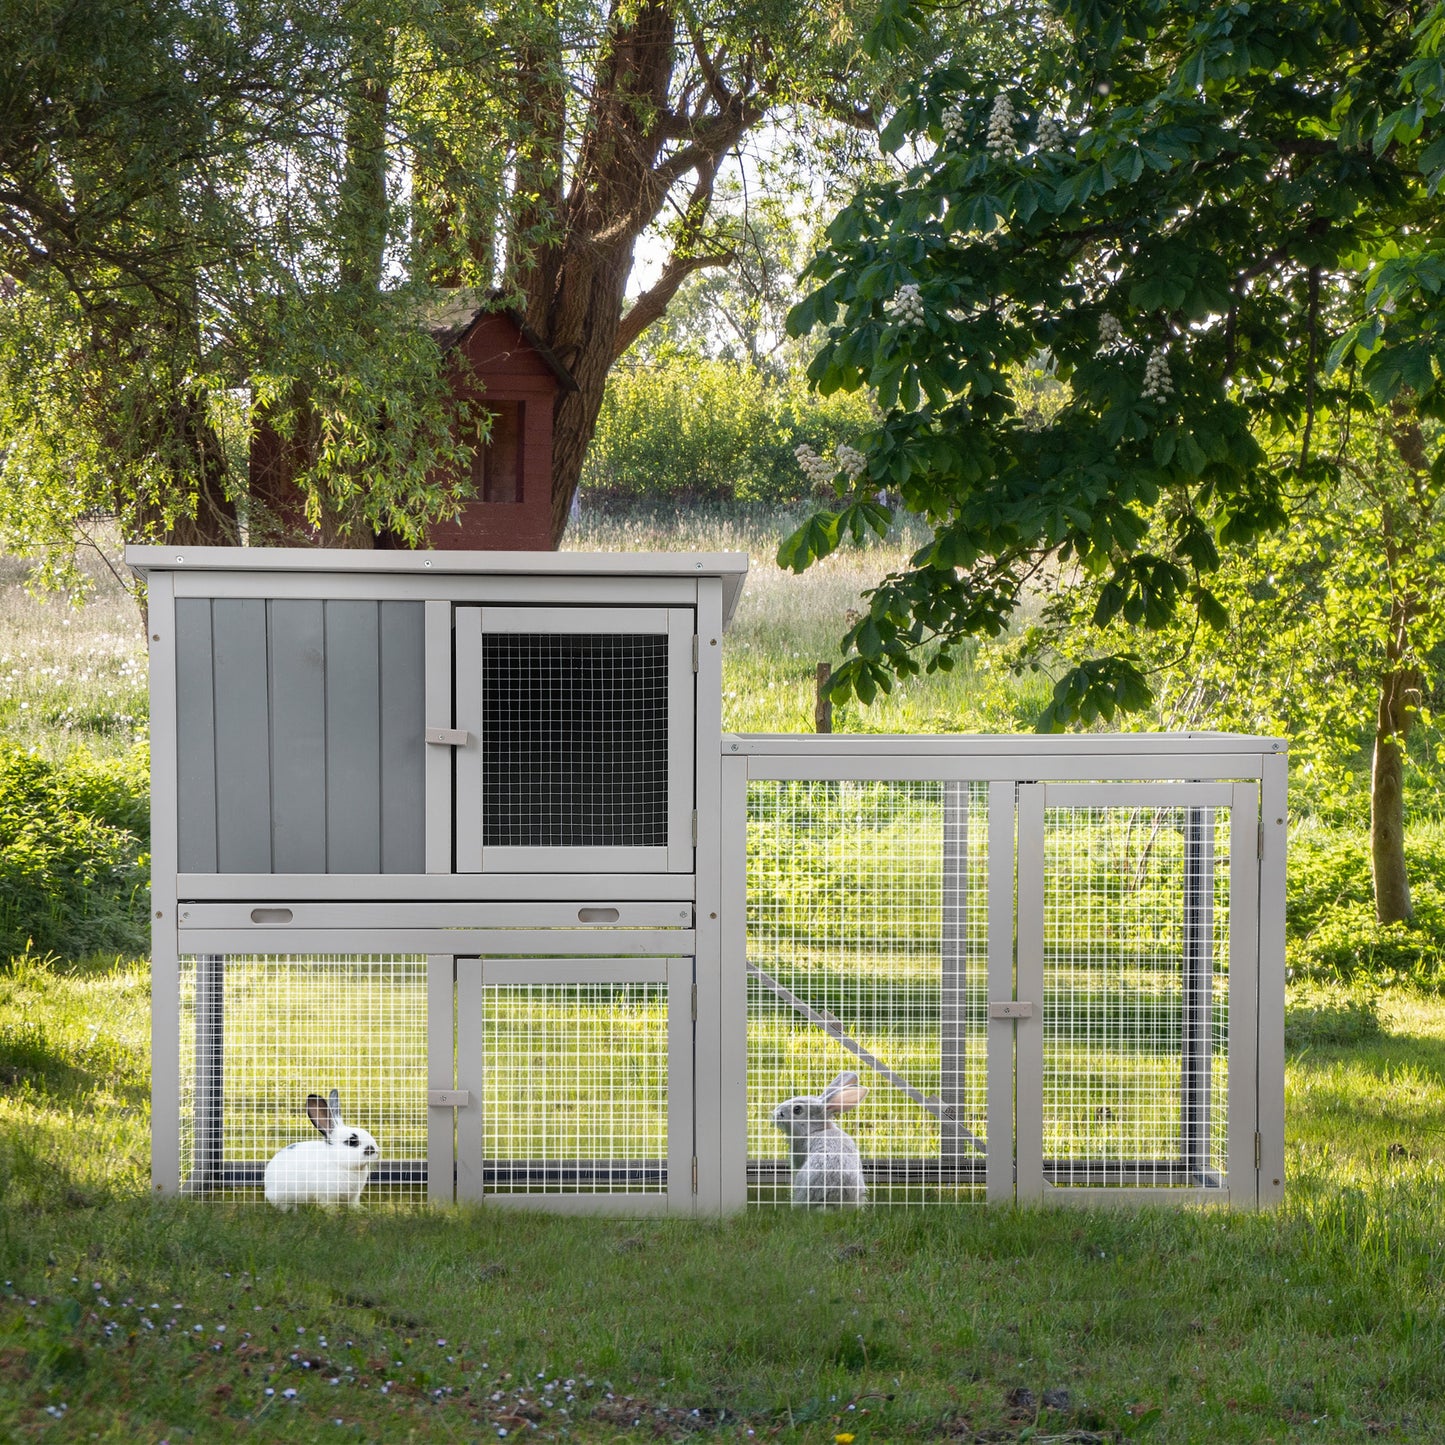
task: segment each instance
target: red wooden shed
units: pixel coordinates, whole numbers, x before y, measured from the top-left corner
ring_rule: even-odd
[[[425,317],[424,324],[447,355],[453,392],[476,402],[492,418],[488,441],[475,450],[469,479],[475,494],[455,521],[433,524],[427,537],[431,548],[455,550],[550,550],[553,417],[558,394],[577,388],[574,380],[518,313],[499,305],[497,296],[461,289]],[[255,541],[296,540],[309,533],[315,541],[328,542],[306,524],[292,481],[295,466],[290,446],[264,423],[254,435],[249,458],[250,491],[270,524]],[[381,549],[397,546],[395,539],[383,533],[374,544]]]

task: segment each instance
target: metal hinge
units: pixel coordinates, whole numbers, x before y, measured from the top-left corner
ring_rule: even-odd
[[[698,988],[695,981],[691,986],[691,1018],[693,1022],[696,1022],[698,1015],[697,1009],[698,997]]]
[[[691,815],[691,831],[692,845],[694,848],[698,846],[699,823],[698,811],[694,809]]]
[[[698,1191],[698,1161],[696,1156],[693,1156],[691,1162],[691,1175],[692,1191],[695,1195]]]
[[[1265,848],[1265,827],[1262,819],[1257,826],[1257,859],[1263,859]]]
[[[692,639],[692,671],[695,673],[699,671],[700,649],[700,638],[695,634]]]
[[[1257,1171],[1262,1165],[1262,1139],[1260,1133],[1256,1132],[1254,1135],[1254,1166]]]

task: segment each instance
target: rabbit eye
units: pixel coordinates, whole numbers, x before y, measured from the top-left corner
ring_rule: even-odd
[[[359,1138],[355,1133],[346,1140],[346,1144],[351,1147],[357,1147],[359,1144]]]
[[[793,1115],[799,1115],[803,1112],[802,1105],[794,1105],[793,1110]]]

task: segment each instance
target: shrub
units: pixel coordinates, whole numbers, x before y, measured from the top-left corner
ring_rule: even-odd
[[[143,953],[148,943],[149,871],[148,747],[141,742],[123,757],[98,761],[82,748],[55,765],[10,744],[0,744],[0,959],[31,951],[75,958],[94,953]]]
[[[1325,1046],[1353,1047],[1373,1041],[1383,1034],[1376,993],[1370,986],[1358,984],[1348,986],[1307,981],[1291,983],[1286,1002],[1285,1047],[1292,1051]]]
[[[751,366],[670,350],[649,364],[619,368],[612,373],[582,476],[583,496],[593,500],[747,501],[780,504],[806,497],[810,486],[799,467],[793,450],[804,442],[821,454],[831,455],[840,442],[854,442],[871,420],[867,402],[858,394],[840,394],[824,399],[809,393],[803,381],[768,379]]]

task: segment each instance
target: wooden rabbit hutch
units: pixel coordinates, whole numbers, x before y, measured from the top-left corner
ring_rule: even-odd
[[[259,1199],[267,1159],[309,1133],[305,1099],[338,1088],[346,1118],[381,1147],[362,1204],[469,1201],[604,1213],[706,1213],[790,1203],[799,1153],[776,1116],[781,1100],[817,1096],[843,1070],[861,1075],[844,1119],[872,1205],[920,1206],[988,1199],[1274,1201],[1282,1191],[1284,748],[1278,740],[1201,735],[1040,738],[724,735],[721,649],[748,563],[733,554],[429,553],[137,547],[127,557],[150,587],[153,776],[153,1184],[158,1192]]]

